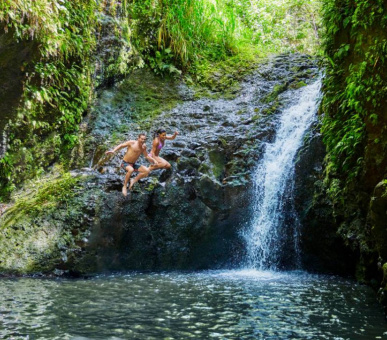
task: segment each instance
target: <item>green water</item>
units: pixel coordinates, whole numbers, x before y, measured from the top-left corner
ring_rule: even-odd
[[[252,271],[211,271],[196,273],[140,273],[100,276],[85,280],[54,280],[27,278],[0,280],[0,339],[336,339],[387,339],[387,326],[382,309],[377,303],[374,292],[367,287],[336,277],[312,275],[302,272],[281,273]]]

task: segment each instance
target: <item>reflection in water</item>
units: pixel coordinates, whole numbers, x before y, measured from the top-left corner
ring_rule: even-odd
[[[339,278],[312,275],[301,272],[281,273],[250,271],[213,271],[201,273],[132,274],[113,276],[102,276],[87,280],[44,280],[36,279],[0,280],[0,337],[10,339],[220,339],[387,339],[387,328],[381,308],[376,304],[374,293],[367,288]]]

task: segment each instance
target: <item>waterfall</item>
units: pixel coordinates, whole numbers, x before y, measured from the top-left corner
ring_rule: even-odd
[[[250,226],[244,235],[247,247],[248,267],[264,270],[268,269],[273,270],[278,269],[278,265],[282,256],[284,241],[284,235],[292,235],[292,246],[294,254],[298,253],[297,237],[298,231],[295,225],[284,225],[286,201],[292,196],[288,193],[293,189],[293,176],[295,160],[298,149],[302,146],[304,134],[315,120],[318,104],[317,100],[322,82],[319,80],[311,85],[306,86],[292,93],[291,103],[282,113],[277,124],[275,141],[271,143],[266,143],[264,154],[257,167],[254,177],[254,189],[253,216]]]

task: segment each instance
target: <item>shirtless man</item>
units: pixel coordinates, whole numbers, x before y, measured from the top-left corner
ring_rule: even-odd
[[[151,162],[155,165],[157,165],[157,161],[147,154],[145,142],[146,138],[145,134],[139,134],[138,139],[136,140],[130,140],[119,145],[112,150],[107,151],[105,154],[115,154],[119,150],[123,148],[127,147],[127,150],[123,158],[122,162],[121,167],[127,171],[125,178],[124,183],[122,190],[123,195],[127,197],[127,184],[131,176],[134,171],[139,172],[139,173],[135,178],[130,180],[129,190],[131,190],[133,186],[136,182],[142,178],[147,177],[150,171],[149,168],[142,165],[135,164],[142,153],[146,159]]]

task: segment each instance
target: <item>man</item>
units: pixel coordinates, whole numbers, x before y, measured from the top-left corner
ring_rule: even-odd
[[[127,197],[127,184],[131,176],[134,171],[139,172],[139,173],[135,178],[130,180],[129,190],[131,190],[133,186],[136,182],[142,178],[147,177],[150,171],[149,168],[142,165],[136,164],[136,162],[142,153],[146,159],[156,165],[158,164],[152,157],[148,155],[145,144],[146,138],[146,134],[140,133],[136,141],[134,140],[130,140],[119,145],[112,150],[105,153],[106,154],[115,154],[119,150],[123,148],[127,147],[127,150],[123,158],[122,162],[121,167],[127,171],[125,178],[124,183],[122,190],[123,195]]]

